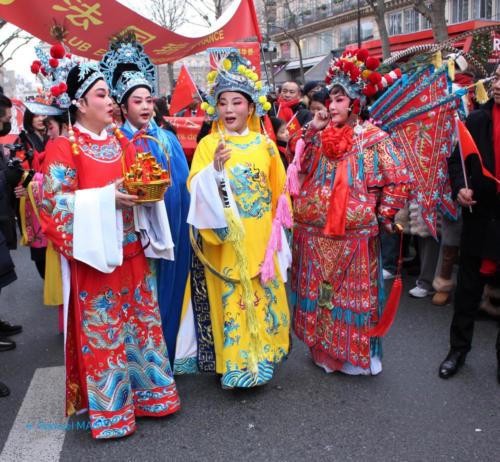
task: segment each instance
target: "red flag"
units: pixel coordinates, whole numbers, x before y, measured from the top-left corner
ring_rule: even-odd
[[[484,167],[480,153],[474,140],[472,136],[466,126],[461,120],[457,120],[458,134],[461,153],[464,160],[465,161],[469,155],[477,154],[481,166],[483,175],[495,181],[500,185],[500,180],[498,179],[490,172]]]
[[[172,115],[177,113],[188,106],[193,101],[193,96],[198,94],[197,88],[190,75],[185,65],[182,65],[172,96],[170,107],[170,112]]]

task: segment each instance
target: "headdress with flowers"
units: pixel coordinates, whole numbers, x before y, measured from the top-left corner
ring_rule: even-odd
[[[135,35],[131,32],[128,32],[124,35],[118,36],[110,44],[110,49],[103,57],[99,65],[100,70],[104,75],[112,95],[120,105],[124,97],[131,89],[141,86],[147,87],[153,95],[155,94],[157,77],[156,68],[150,58],[144,51],[144,47],[136,39]]]
[[[250,61],[242,57],[236,48],[212,48],[207,50],[215,57],[215,69],[211,71],[207,74],[207,95],[206,100],[202,105],[202,109],[207,113],[211,120],[218,120],[217,104],[217,100],[220,94],[227,91],[241,92],[249,96],[256,106],[256,116],[264,116],[271,107],[271,103],[267,101],[268,88],[259,79],[259,77]]]
[[[361,48],[353,50],[346,50],[340,57],[333,60],[327,73],[325,80],[328,88],[331,89],[337,85],[342,87],[350,98],[359,102],[356,104],[362,107],[366,105],[368,98],[373,96],[379,91],[392,85],[397,79],[401,77],[401,72],[398,68],[386,74],[382,74],[377,71],[381,63],[378,58],[370,56],[366,49]]]

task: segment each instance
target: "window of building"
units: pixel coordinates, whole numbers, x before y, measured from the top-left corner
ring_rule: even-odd
[[[469,20],[469,0],[451,0],[451,22],[456,23],[465,21]]]
[[[402,34],[403,32],[403,16],[401,11],[397,12],[388,14],[388,30],[390,36],[395,35]]]
[[[362,40],[368,40],[373,38],[374,36],[374,31],[373,22],[369,21],[363,21],[361,24],[361,30]]]
[[[340,28],[339,47],[343,47],[351,43],[354,43],[357,39],[357,25],[355,24],[350,24],[346,25],[342,25]]]
[[[419,31],[420,27],[420,16],[418,12],[413,9],[405,9],[404,12],[404,33],[410,33]]]
[[[321,55],[330,53],[330,52],[333,47],[333,37],[332,30],[328,30],[330,31],[325,31],[320,33],[319,36],[319,51]]]
[[[472,0],[472,19],[492,19],[492,0]]]

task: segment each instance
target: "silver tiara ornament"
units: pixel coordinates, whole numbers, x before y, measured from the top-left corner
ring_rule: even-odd
[[[119,77],[113,90],[113,95],[116,99],[119,104],[121,104],[123,98],[127,93],[131,89],[136,87],[143,86],[147,87],[153,94],[153,89],[150,82],[146,79],[142,73],[138,71],[125,71]]]
[[[150,58],[145,54],[143,46],[139,42],[135,41],[121,42],[115,43],[110,46],[110,50],[104,55],[99,65],[100,70],[109,86],[112,94],[119,104],[123,97],[128,91],[136,86],[145,86],[150,89],[151,93],[155,95],[156,84],[157,78],[156,69]],[[121,64],[132,64],[138,69],[124,71],[113,86],[113,82],[116,69]]]
[[[75,94],[75,100],[80,99],[85,93],[96,81],[100,79],[104,79],[104,75],[100,72],[98,67],[96,63],[90,62],[85,62],[80,64],[79,65],[79,73],[78,77],[79,87]]]

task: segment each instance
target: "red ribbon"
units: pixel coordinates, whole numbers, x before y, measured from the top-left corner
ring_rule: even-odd
[[[338,159],[333,188],[331,192],[326,224],[323,231],[325,235],[344,236],[345,232],[347,208],[349,193],[348,171],[349,167],[349,156],[343,157],[352,150],[354,132],[351,126],[346,125],[341,128],[330,126],[323,131],[321,139],[323,155],[331,159]]]

